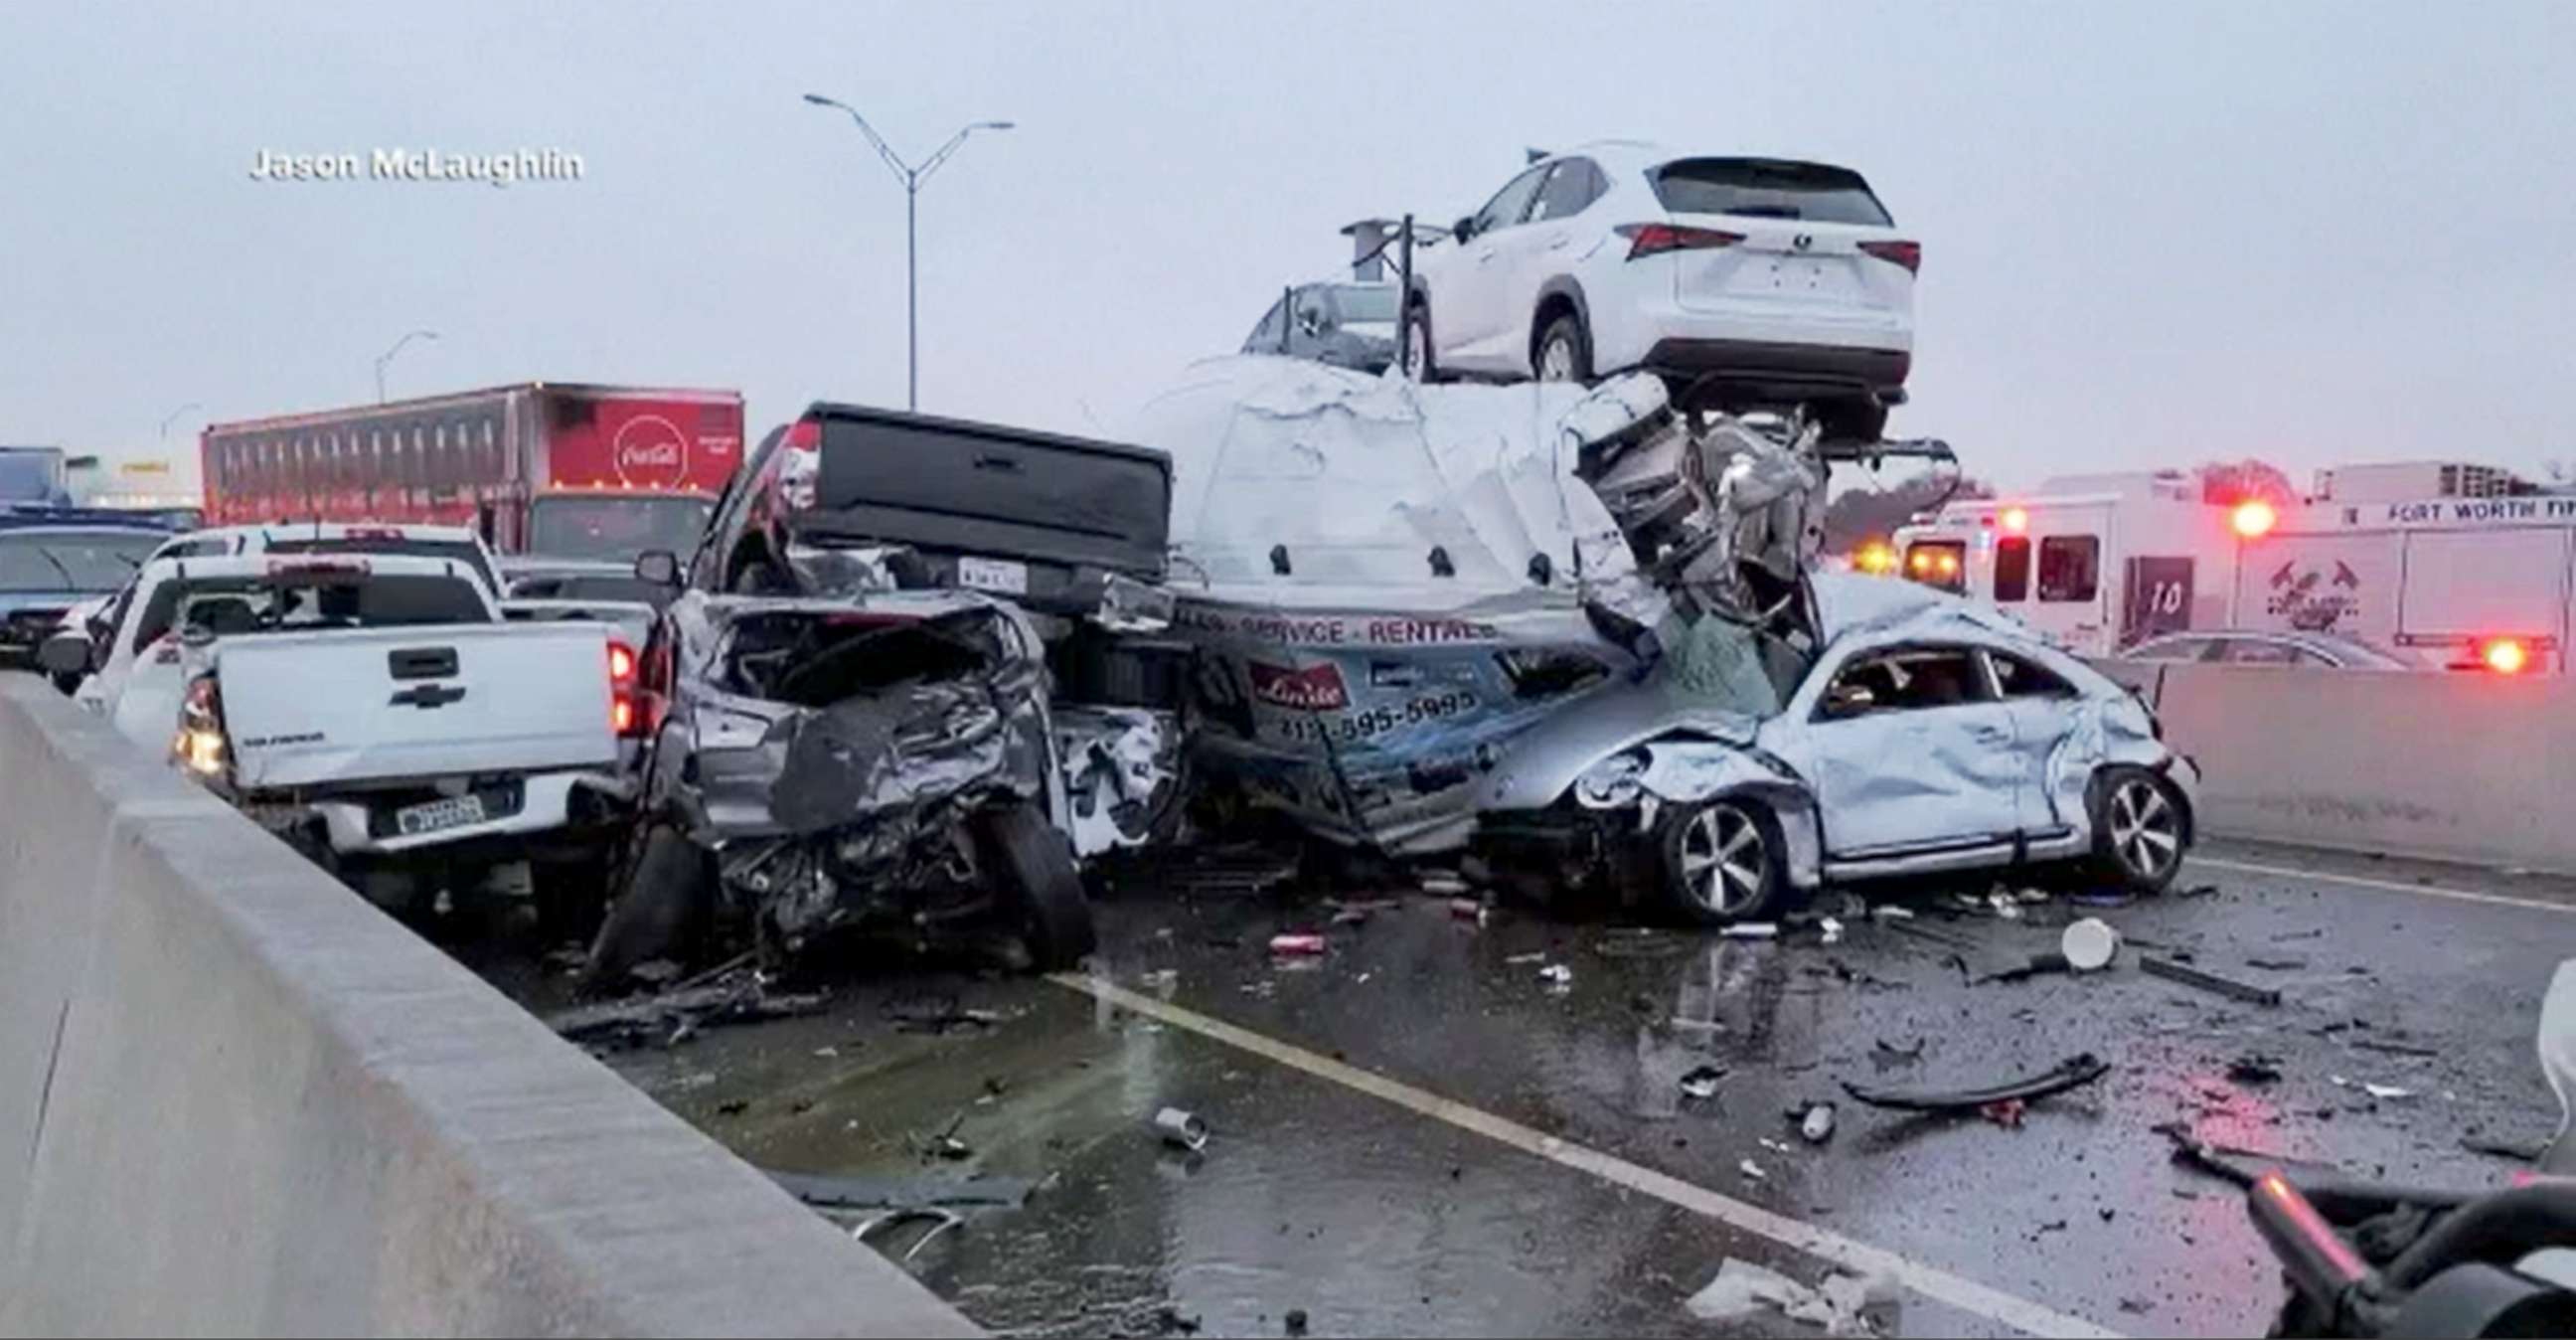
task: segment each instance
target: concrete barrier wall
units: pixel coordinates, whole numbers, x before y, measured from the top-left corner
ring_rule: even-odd
[[[2576,681],[2554,677],[2512,678],[2471,674],[2411,674],[2216,666],[2105,666],[2099,667],[2140,688],[2156,706],[2170,742],[2199,762],[2204,773],[2203,829],[2213,834],[2454,859],[2576,874]]]
[[[761,1176],[550,1032],[478,979],[32,679],[0,675],[0,1332],[15,1334],[973,1334],[970,1325],[906,1275],[798,1206]]]

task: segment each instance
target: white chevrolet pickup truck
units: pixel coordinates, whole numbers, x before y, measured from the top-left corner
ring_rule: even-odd
[[[416,911],[437,895],[538,895],[540,911],[572,934],[596,910],[605,855],[632,793],[621,763],[637,721],[634,651],[601,622],[509,623],[481,577],[455,560],[391,554],[160,559],[146,565],[114,616],[108,643],[94,646],[80,633],[59,634],[42,652],[48,668],[83,665],[92,671],[74,697],[139,744],[161,752],[384,908]]]

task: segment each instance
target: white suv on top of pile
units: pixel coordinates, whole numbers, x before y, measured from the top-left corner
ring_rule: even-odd
[[[1763,158],[1678,155],[1633,141],[1601,142],[1539,160],[1510,181],[1477,213],[1459,222],[1453,244],[1419,253],[1403,332],[1406,367],[1428,379],[1457,374],[1508,379],[1579,380],[1635,368],[1654,370],[1721,406],[1811,403],[1831,436],[1878,437],[1889,405],[1902,402],[1912,346],[1912,296],[1921,247],[1900,231],[1861,175],[1836,165]]]

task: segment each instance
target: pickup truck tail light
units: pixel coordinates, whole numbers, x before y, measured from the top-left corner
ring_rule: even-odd
[[[1728,247],[1743,241],[1744,235],[1732,232],[1659,223],[1618,225],[1612,231],[1632,242],[1626,259],[1632,261],[1672,251]]]
[[[178,730],[172,745],[172,758],[198,777],[218,777],[229,773],[230,759],[218,681],[211,675],[199,675],[190,681],[183,695]]]
[[[611,640],[607,644],[607,663],[611,697],[611,724],[613,733],[620,737],[634,737],[643,734],[644,723],[638,688],[638,657],[634,649],[621,641]]]

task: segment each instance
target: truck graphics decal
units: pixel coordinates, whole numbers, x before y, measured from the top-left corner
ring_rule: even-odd
[[[2331,632],[2347,619],[2357,617],[2360,601],[2360,577],[2347,563],[2334,559],[2330,576],[2321,565],[2311,564],[2303,570],[2296,560],[2282,564],[2270,577],[2266,613],[2300,631]]]

